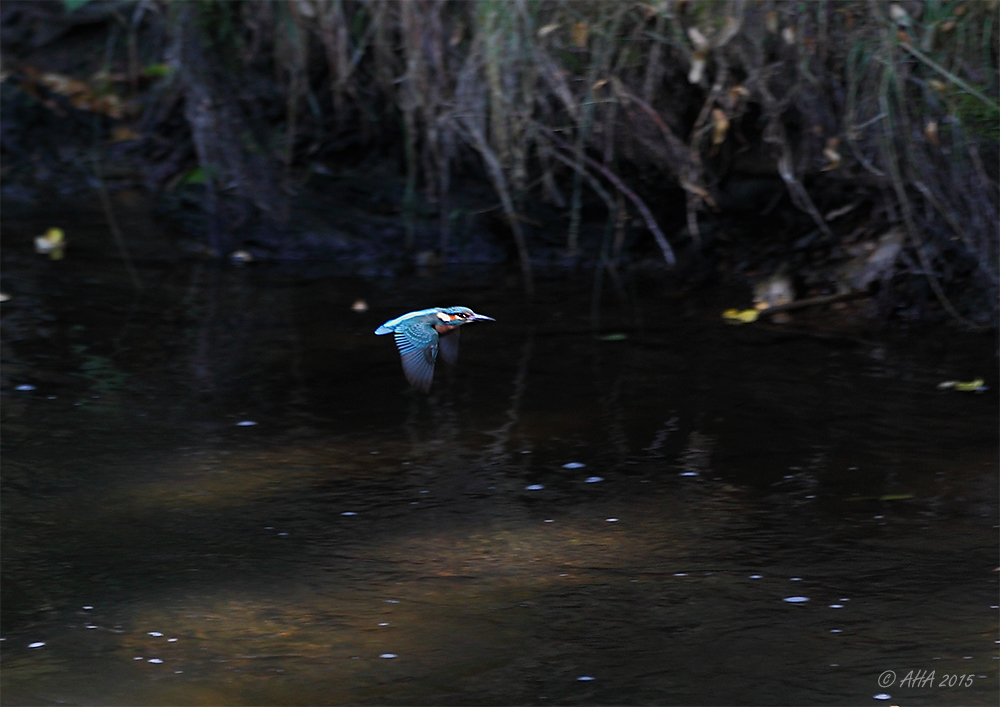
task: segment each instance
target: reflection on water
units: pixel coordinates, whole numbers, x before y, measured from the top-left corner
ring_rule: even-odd
[[[54,266],[14,253],[5,254],[4,355],[2,688],[7,704],[190,704],[839,703],[993,704],[997,688],[997,381],[982,395],[940,392],[936,382],[993,374],[992,342],[958,335],[953,341],[827,339],[775,330],[718,325],[716,302],[692,305],[651,294],[616,319],[622,330],[594,336],[587,297],[555,283],[531,307],[490,272],[441,283],[336,279],[275,268],[220,269],[206,264],[141,267],[144,292],[136,296],[116,264],[67,258]],[[499,323],[468,332],[457,369],[443,367],[429,397],[407,391],[395,349],[370,333],[379,322],[415,308],[458,303],[491,313]],[[970,687],[879,686],[885,670],[974,675]],[[367,313],[350,310],[359,297],[372,305]]]

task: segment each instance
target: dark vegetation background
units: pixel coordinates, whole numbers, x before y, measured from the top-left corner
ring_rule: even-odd
[[[690,283],[748,280],[765,300],[768,278],[787,278],[799,298],[858,292],[873,293],[875,318],[948,319],[967,327],[995,326],[998,300],[998,2],[820,2],[431,0],[141,1],[6,2],[2,3],[2,180],[4,201],[43,209],[47,195],[114,191],[139,184],[157,195],[158,208],[200,237],[200,257],[340,259],[371,275],[445,262],[517,262],[528,293],[540,267],[587,265],[617,282],[639,273],[655,277],[671,267]]]

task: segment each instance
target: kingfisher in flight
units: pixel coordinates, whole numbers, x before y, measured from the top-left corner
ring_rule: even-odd
[[[465,306],[431,308],[407,313],[384,323],[375,330],[376,335],[394,334],[406,378],[413,387],[425,392],[429,391],[433,380],[435,362],[439,350],[445,361],[452,365],[456,364],[458,353],[460,326],[477,321],[496,321],[491,317],[479,314]]]

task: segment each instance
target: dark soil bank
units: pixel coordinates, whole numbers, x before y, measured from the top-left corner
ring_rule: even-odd
[[[529,294],[540,269],[582,265],[597,271],[597,286],[607,292],[671,271],[687,284],[735,283],[753,287],[760,306],[831,297],[872,296],[874,304],[862,308],[871,321],[949,320],[964,328],[995,326],[997,295],[997,26],[989,3],[726,3],[540,2],[405,3],[392,1],[155,3],[111,0],[4,3],[2,9],[2,193],[6,210],[46,209],[57,193],[100,204],[106,221],[114,221],[115,192],[138,188],[152,193],[153,219],[178,222],[190,235],[181,252],[196,257],[337,262],[341,271],[370,275],[400,274],[450,263],[511,263]],[[146,230],[117,236],[139,258]]]

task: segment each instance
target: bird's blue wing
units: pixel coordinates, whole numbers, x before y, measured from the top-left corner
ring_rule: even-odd
[[[413,335],[409,336],[402,332],[395,332],[395,340],[400,353],[405,376],[412,386],[425,392],[429,391],[433,378],[435,361],[438,349],[438,336],[436,331],[429,329],[431,336],[419,338],[427,340],[415,344]]]
[[[460,328],[456,327],[449,331],[439,335],[440,354],[445,361],[450,365],[455,365],[458,357]]]

